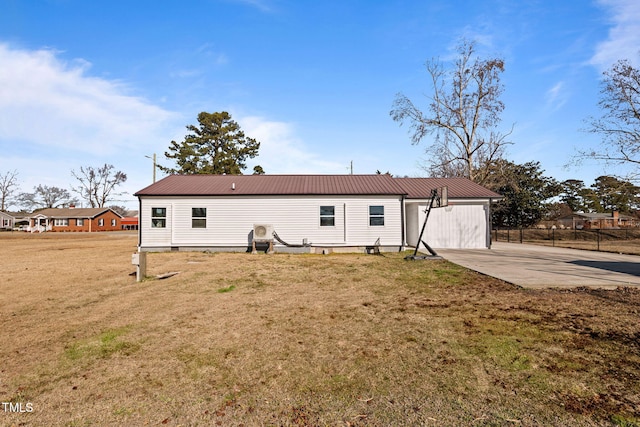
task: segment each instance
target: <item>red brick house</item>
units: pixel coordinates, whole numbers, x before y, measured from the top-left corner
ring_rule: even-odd
[[[117,231],[122,229],[122,216],[116,212],[109,208],[51,208],[39,211],[31,215],[29,219],[29,226],[27,231],[34,232],[52,231],[55,232],[86,232],[109,231]]]

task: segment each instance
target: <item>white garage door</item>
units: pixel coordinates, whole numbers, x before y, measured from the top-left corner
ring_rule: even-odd
[[[487,231],[487,225],[488,219],[487,210],[487,206],[482,204],[476,204],[474,205],[455,205],[444,208],[440,208],[432,209],[423,240],[433,248],[463,248],[467,249],[486,248],[489,246]],[[420,226],[424,221],[425,213],[421,209],[420,214]]]

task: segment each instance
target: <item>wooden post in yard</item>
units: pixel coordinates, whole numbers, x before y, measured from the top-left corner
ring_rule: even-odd
[[[138,252],[133,254],[132,255],[132,264],[136,266],[136,281],[141,282],[146,276],[146,258],[147,252]]]

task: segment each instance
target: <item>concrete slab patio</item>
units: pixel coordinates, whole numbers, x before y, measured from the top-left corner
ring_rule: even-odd
[[[614,289],[619,286],[633,286],[640,287],[640,256],[550,247],[516,243],[494,242],[491,250],[483,249],[438,249],[438,254],[451,262],[496,278],[527,288],[568,288],[582,286]]]

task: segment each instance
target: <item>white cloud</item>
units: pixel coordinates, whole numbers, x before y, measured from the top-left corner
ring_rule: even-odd
[[[636,65],[640,65],[640,2],[637,0],[599,0],[599,4],[608,9],[611,15],[612,26],[609,32],[607,40],[598,44],[594,55],[591,59],[591,64],[599,66],[601,68],[607,68],[615,62],[622,59],[627,59]]]
[[[567,102],[567,95],[564,89],[564,82],[560,81],[561,82],[556,83],[553,87],[546,92],[546,103],[547,109],[551,110],[551,112],[557,111],[559,109]]]
[[[0,42],[0,146],[4,152],[0,159],[0,173],[9,170],[18,170],[20,191],[29,191],[38,184],[52,185],[68,189],[78,183],[71,177],[71,170],[77,170],[82,166],[99,167],[106,163],[125,173],[130,177],[121,190],[132,193],[151,182],[151,161],[143,157],[167,146],[172,136],[184,127],[183,120],[178,114],[163,109],[141,98],[129,94],[130,90],[121,82],[94,77],[89,74],[91,64],[85,60],[63,61],[60,53],[49,49],[35,50],[16,49]]]
[[[257,140],[261,143],[258,156],[251,163],[246,173],[250,173],[254,165],[260,164],[267,174],[334,174],[345,173],[345,164],[341,163],[323,160],[318,154],[309,151],[308,147],[295,135],[294,127],[289,123],[267,120],[262,117],[251,116],[238,119],[246,135]]]
[[[268,0],[234,0],[235,2],[248,5],[256,8],[263,12],[272,12],[273,10],[272,1]]]
[[[82,59],[67,63],[59,58],[60,53],[52,50],[41,50],[33,51],[13,49],[4,43],[0,45],[0,141],[20,142],[31,147],[66,149],[95,154],[112,154],[119,150],[144,145],[161,133],[163,128],[175,115],[140,98],[128,94],[125,84],[87,75],[91,65]]]

